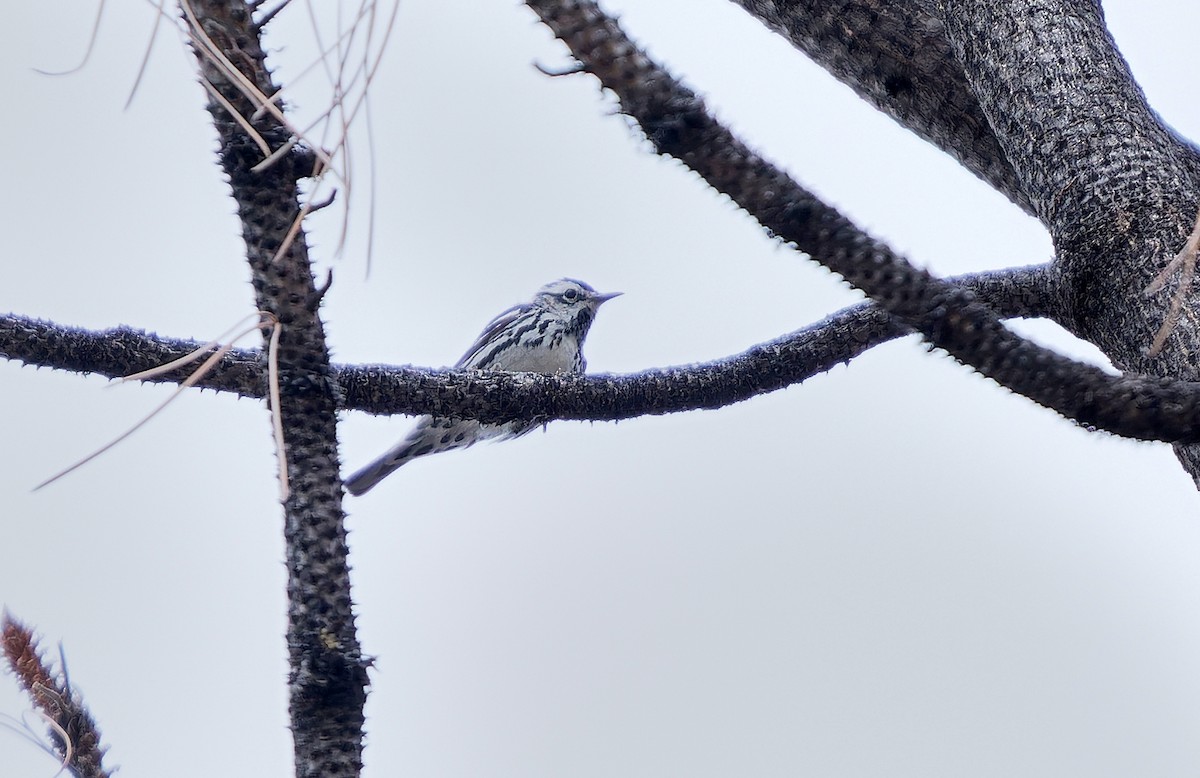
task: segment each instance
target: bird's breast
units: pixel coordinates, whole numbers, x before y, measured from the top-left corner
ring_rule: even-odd
[[[548,336],[539,342],[523,344],[508,351],[491,366],[495,369],[545,373],[576,372],[580,370],[581,357],[578,339],[570,335],[560,334],[556,337]]]

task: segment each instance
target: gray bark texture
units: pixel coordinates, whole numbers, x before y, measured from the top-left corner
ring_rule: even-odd
[[[1146,354],[1165,316],[1174,285],[1148,300],[1142,292],[1183,246],[1200,206],[1200,158],[1194,145],[1176,136],[1151,109],[1107,30],[1100,3],[1074,0],[1036,0],[804,2],[740,0],[741,5],[897,121],[951,154],[974,173],[1042,220],[1054,242],[1064,308],[1051,317],[1071,332],[1097,345],[1120,370],[1196,381],[1199,329],[1194,296],[1189,294],[1182,314],[1161,355]],[[1181,462],[1200,488],[1200,449],[1189,443],[1175,444]]]
[[[970,290],[931,276],[861,229],[745,145],[711,115],[701,98],[649,57],[591,0],[564,2],[526,0],[528,4],[569,48],[582,70],[592,74],[617,97],[621,111],[637,122],[657,152],[677,158],[754,217],[765,229],[837,273],[934,344],[999,383],[1082,424],[1131,437],[1185,443],[1200,441],[1200,384],[1190,380],[1131,373],[1115,378],[1092,366],[1077,363],[1016,335],[1001,324],[997,315]],[[1071,320],[1071,308],[1064,303],[1063,320]]]

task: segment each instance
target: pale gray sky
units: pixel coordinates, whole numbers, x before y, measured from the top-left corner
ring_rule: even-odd
[[[369,705],[368,775],[473,776],[1195,776],[1200,757],[1200,499],[1166,447],[1089,434],[909,340],[886,346],[811,382],[723,410],[609,424],[554,423],[546,434],[415,462],[348,507],[363,648],[378,658]],[[592,371],[623,372],[721,357],[809,323],[856,299],[837,279],[777,244],[677,163],[653,157],[588,78],[547,79],[531,64],[565,65],[564,49],[516,2],[405,0],[373,94],[377,225],[372,273],[365,277],[366,190],[358,191],[351,243],[339,258],[335,208],[312,224],[318,266],[336,269],[324,314],[337,360],[443,365],[454,361],[492,315],[564,274],[626,295],[602,309],[586,349]],[[168,395],[168,388],[127,386],[0,363],[0,429],[10,453],[1,475],[0,602],[67,651],[73,681],[85,692],[123,776],[288,775],[282,548],[268,417],[259,402],[195,393],[87,468],[34,495],[31,486],[113,437]],[[177,337],[213,338],[251,310],[234,211],[214,162],[215,143],[189,57],[172,32],[160,39],[133,107],[123,110],[153,17],[150,4],[109,3],[91,63],[71,76],[38,75],[74,65],[85,49],[93,8],[59,1],[14,5],[0,31],[7,179],[0,192],[7,256],[0,309],[96,329],[124,323]],[[873,111],[726,0],[611,1],[631,33],[691,84],[752,144],[920,264],[946,274],[1047,260],[1052,249],[1039,226],[944,157]],[[1105,2],[1112,30],[1155,107],[1186,136],[1200,137],[1191,73],[1200,8],[1191,2]],[[410,420],[345,416],[341,453],[353,469],[403,435]],[[299,3],[274,31],[286,78],[313,57]],[[0,731],[4,775],[50,776],[55,765],[16,735]],[[1021,329],[1092,360],[1097,353],[1046,325]],[[0,713],[19,717],[26,705],[10,680],[0,682]],[[293,97],[303,115],[326,101],[315,79]]]

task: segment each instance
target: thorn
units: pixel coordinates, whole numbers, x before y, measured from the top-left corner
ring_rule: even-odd
[[[325,295],[331,287],[333,280],[333,268],[328,268],[324,282],[316,288],[311,296],[310,304],[313,310],[319,305]]]
[[[329,195],[322,200],[316,202],[309,205],[307,211],[310,215],[329,206],[335,201],[337,191],[336,189],[331,191]]]
[[[279,12],[289,5],[290,0],[283,0],[279,5],[263,14],[255,23],[256,27],[260,30],[264,28]],[[253,0],[251,12],[258,10],[265,2],[265,0]]]
[[[577,62],[573,65],[567,68],[561,69],[552,69],[541,64],[540,62],[534,61],[533,66],[544,75],[554,78],[579,74],[587,72],[586,66],[581,62]]]

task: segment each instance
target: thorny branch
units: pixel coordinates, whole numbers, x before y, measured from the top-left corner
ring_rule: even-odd
[[[209,102],[208,108],[219,139],[219,157],[240,217],[257,310],[270,314],[278,324],[271,354],[277,365],[279,435],[288,488],[282,506],[288,586],[289,710],[297,776],[352,778],[361,774],[368,659],[363,656],[357,636],[352,602],[336,433],[337,405],[324,328],[318,312],[322,294],[313,277],[302,220],[308,209],[299,202],[299,180],[313,174],[321,153],[299,148],[279,102],[261,38],[263,21],[256,21],[244,0],[180,0]]]
[[[996,316],[970,292],[920,270],[879,241],[863,233],[853,223],[748,148],[710,114],[702,99],[645,54],[627,37],[616,21],[589,0],[526,0],[528,4],[589,72],[616,95],[621,111],[635,120],[658,152],[679,159],[753,216],[771,233],[821,262],[956,358],[1003,385],[1078,422],[1137,439],[1200,440],[1200,384],[1172,379],[1133,375],[1115,377],[1034,344],[1007,330]]]
[[[627,376],[523,376],[380,366],[332,365],[332,374],[339,387],[340,408],[379,414],[402,413],[477,417],[489,421],[506,421],[517,418],[603,420],[721,407],[801,382],[853,358],[879,344],[912,332],[872,304],[864,303],[846,309],[808,327],[727,358],[688,366],[657,369]],[[118,377],[168,362],[197,348],[197,342],[167,339],[127,329],[90,332],[14,316],[0,317],[0,356],[33,365]],[[1050,266],[1043,265],[954,278],[1006,317],[1051,317],[1059,304]],[[231,350],[196,386],[260,399],[265,394],[265,371],[259,350]],[[148,379],[154,382],[178,383],[186,377],[189,367]]]
[[[111,774],[103,766],[104,749],[94,720],[77,691],[71,688],[64,668],[57,671],[43,657],[32,631],[5,612],[0,620],[0,640],[9,670],[16,676],[17,681],[50,726],[50,742],[67,769],[80,778],[108,778]]]

